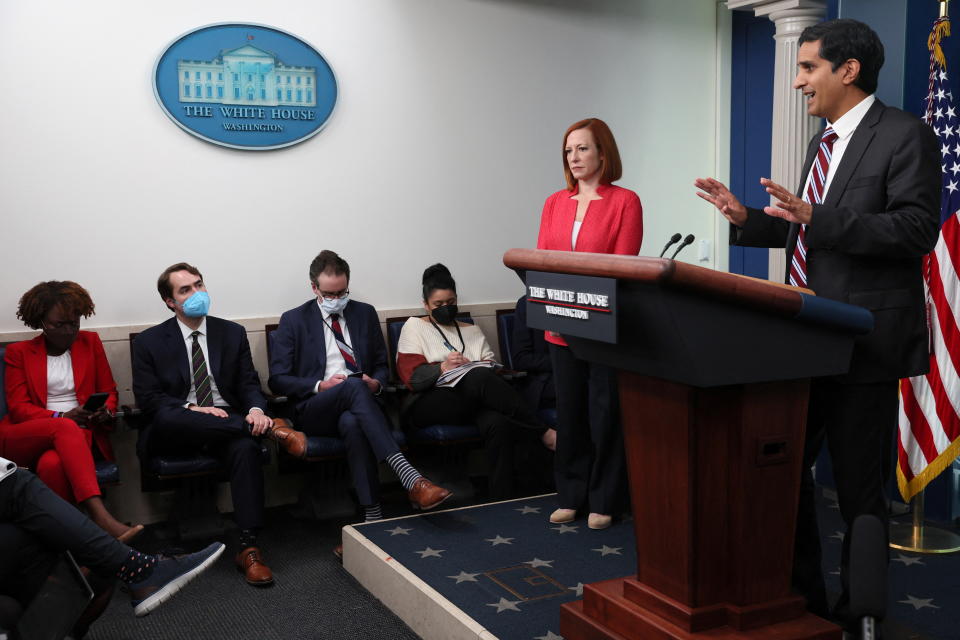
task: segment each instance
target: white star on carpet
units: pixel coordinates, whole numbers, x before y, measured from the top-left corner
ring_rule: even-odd
[[[553,568],[552,565],[553,560],[541,560],[537,558],[532,559],[534,560],[524,562],[524,564],[528,564],[533,568],[544,566],[545,567]]]
[[[472,582],[477,582],[476,576],[481,575],[478,573],[469,573],[462,570],[458,575],[452,576],[447,576],[448,578],[456,580],[456,584],[461,584],[459,583],[469,581]]]
[[[562,524],[558,527],[552,527],[551,530],[557,531],[561,534],[568,533],[577,533],[578,525],[570,525]]]
[[[841,542],[843,541],[845,537],[845,533],[841,531],[837,531],[832,535],[831,534],[830,538],[834,538]]]
[[[515,538],[507,538],[500,536],[498,533],[495,538],[485,539],[485,541],[491,542],[493,546],[504,544],[512,544],[512,540]]]
[[[592,549],[593,551],[600,552],[602,557],[613,554],[616,555],[622,555],[621,552],[622,547],[615,548],[604,545],[600,548]]]
[[[540,514],[540,507],[531,507],[526,505],[521,508],[513,509],[519,512],[523,515],[534,513],[533,514]]]
[[[924,608],[940,608],[940,607],[932,604],[933,600],[932,598],[923,599],[914,597],[914,596],[908,594],[906,600],[897,601],[900,603],[911,605],[917,610]]]
[[[891,561],[894,562],[901,562],[905,566],[909,566],[914,564],[925,565],[921,558],[917,557],[906,556],[902,554],[896,554],[899,556]]]
[[[515,611],[519,612],[521,610],[516,606],[521,601],[511,601],[501,597],[499,602],[485,605],[491,607],[496,607],[498,614],[506,610]]]
[[[397,535],[409,535],[409,532],[413,530],[412,528],[405,528],[399,525],[392,529],[386,529],[391,535],[391,537]]]
[[[419,551],[414,552],[420,554],[421,559],[429,557],[442,557],[441,554],[446,550],[434,550],[428,546],[426,549]]]
[[[552,631],[548,630],[546,635],[540,636],[535,637],[534,640],[565,640],[562,636],[555,634]]]
[[[574,591],[578,597],[583,597],[583,591],[584,585],[582,582],[578,582],[576,586],[567,588],[573,591]]]

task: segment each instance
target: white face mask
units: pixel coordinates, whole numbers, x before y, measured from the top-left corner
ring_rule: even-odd
[[[341,314],[349,301],[349,294],[345,294],[339,298],[333,299],[321,298],[320,303],[321,309],[328,314]]]

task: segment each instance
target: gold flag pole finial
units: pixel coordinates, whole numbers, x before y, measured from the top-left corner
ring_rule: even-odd
[[[941,47],[941,41],[943,37],[950,35],[950,22],[947,9],[949,0],[939,0],[940,4],[940,16],[935,25],[933,30],[928,38],[928,48],[933,54],[934,59],[944,68],[946,68],[946,60]]]

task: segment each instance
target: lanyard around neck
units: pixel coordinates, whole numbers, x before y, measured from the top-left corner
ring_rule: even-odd
[[[439,333],[444,344],[450,351],[457,351],[457,350],[450,342],[439,326],[436,324],[432,318],[428,317],[429,321],[438,332]],[[459,351],[461,353],[465,353],[465,343],[458,322],[454,319],[454,325],[457,331],[458,336],[461,342],[462,347]]]

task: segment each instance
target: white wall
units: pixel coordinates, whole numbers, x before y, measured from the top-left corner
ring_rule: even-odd
[[[353,295],[383,308],[416,306],[421,269],[439,259],[452,268],[464,303],[511,300],[522,292],[518,279],[501,265],[502,252],[513,246],[533,246],[543,199],[562,186],[560,135],[571,122],[592,114],[607,120],[617,137],[626,170],[620,184],[640,193],[645,217],[644,255],[655,255],[675,230],[715,240],[715,214],[692,194],[693,178],[718,172],[716,0],[515,0],[218,0],[147,3],[124,0],[7,0],[0,4],[0,71],[6,86],[0,97],[0,209],[3,249],[0,285],[0,333],[22,330],[14,315],[20,294],[41,279],[74,279],[89,288],[98,307],[89,327],[154,323],[168,316],[153,287],[158,272],[175,261],[188,260],[204,271],[216,315],[235,318],[270,317],[308,298],[306,267],[320,248],[335,249],[351,263]],[[153,97],[150,74],[156,58],[172,39],[198,26],[221,21],[257,22],[287,30],[316,46],[333,66],[340,83],[340,102],[327,128],[309,141],[285,150],[262,152],[229,151],[189,136],[167,119]]]

